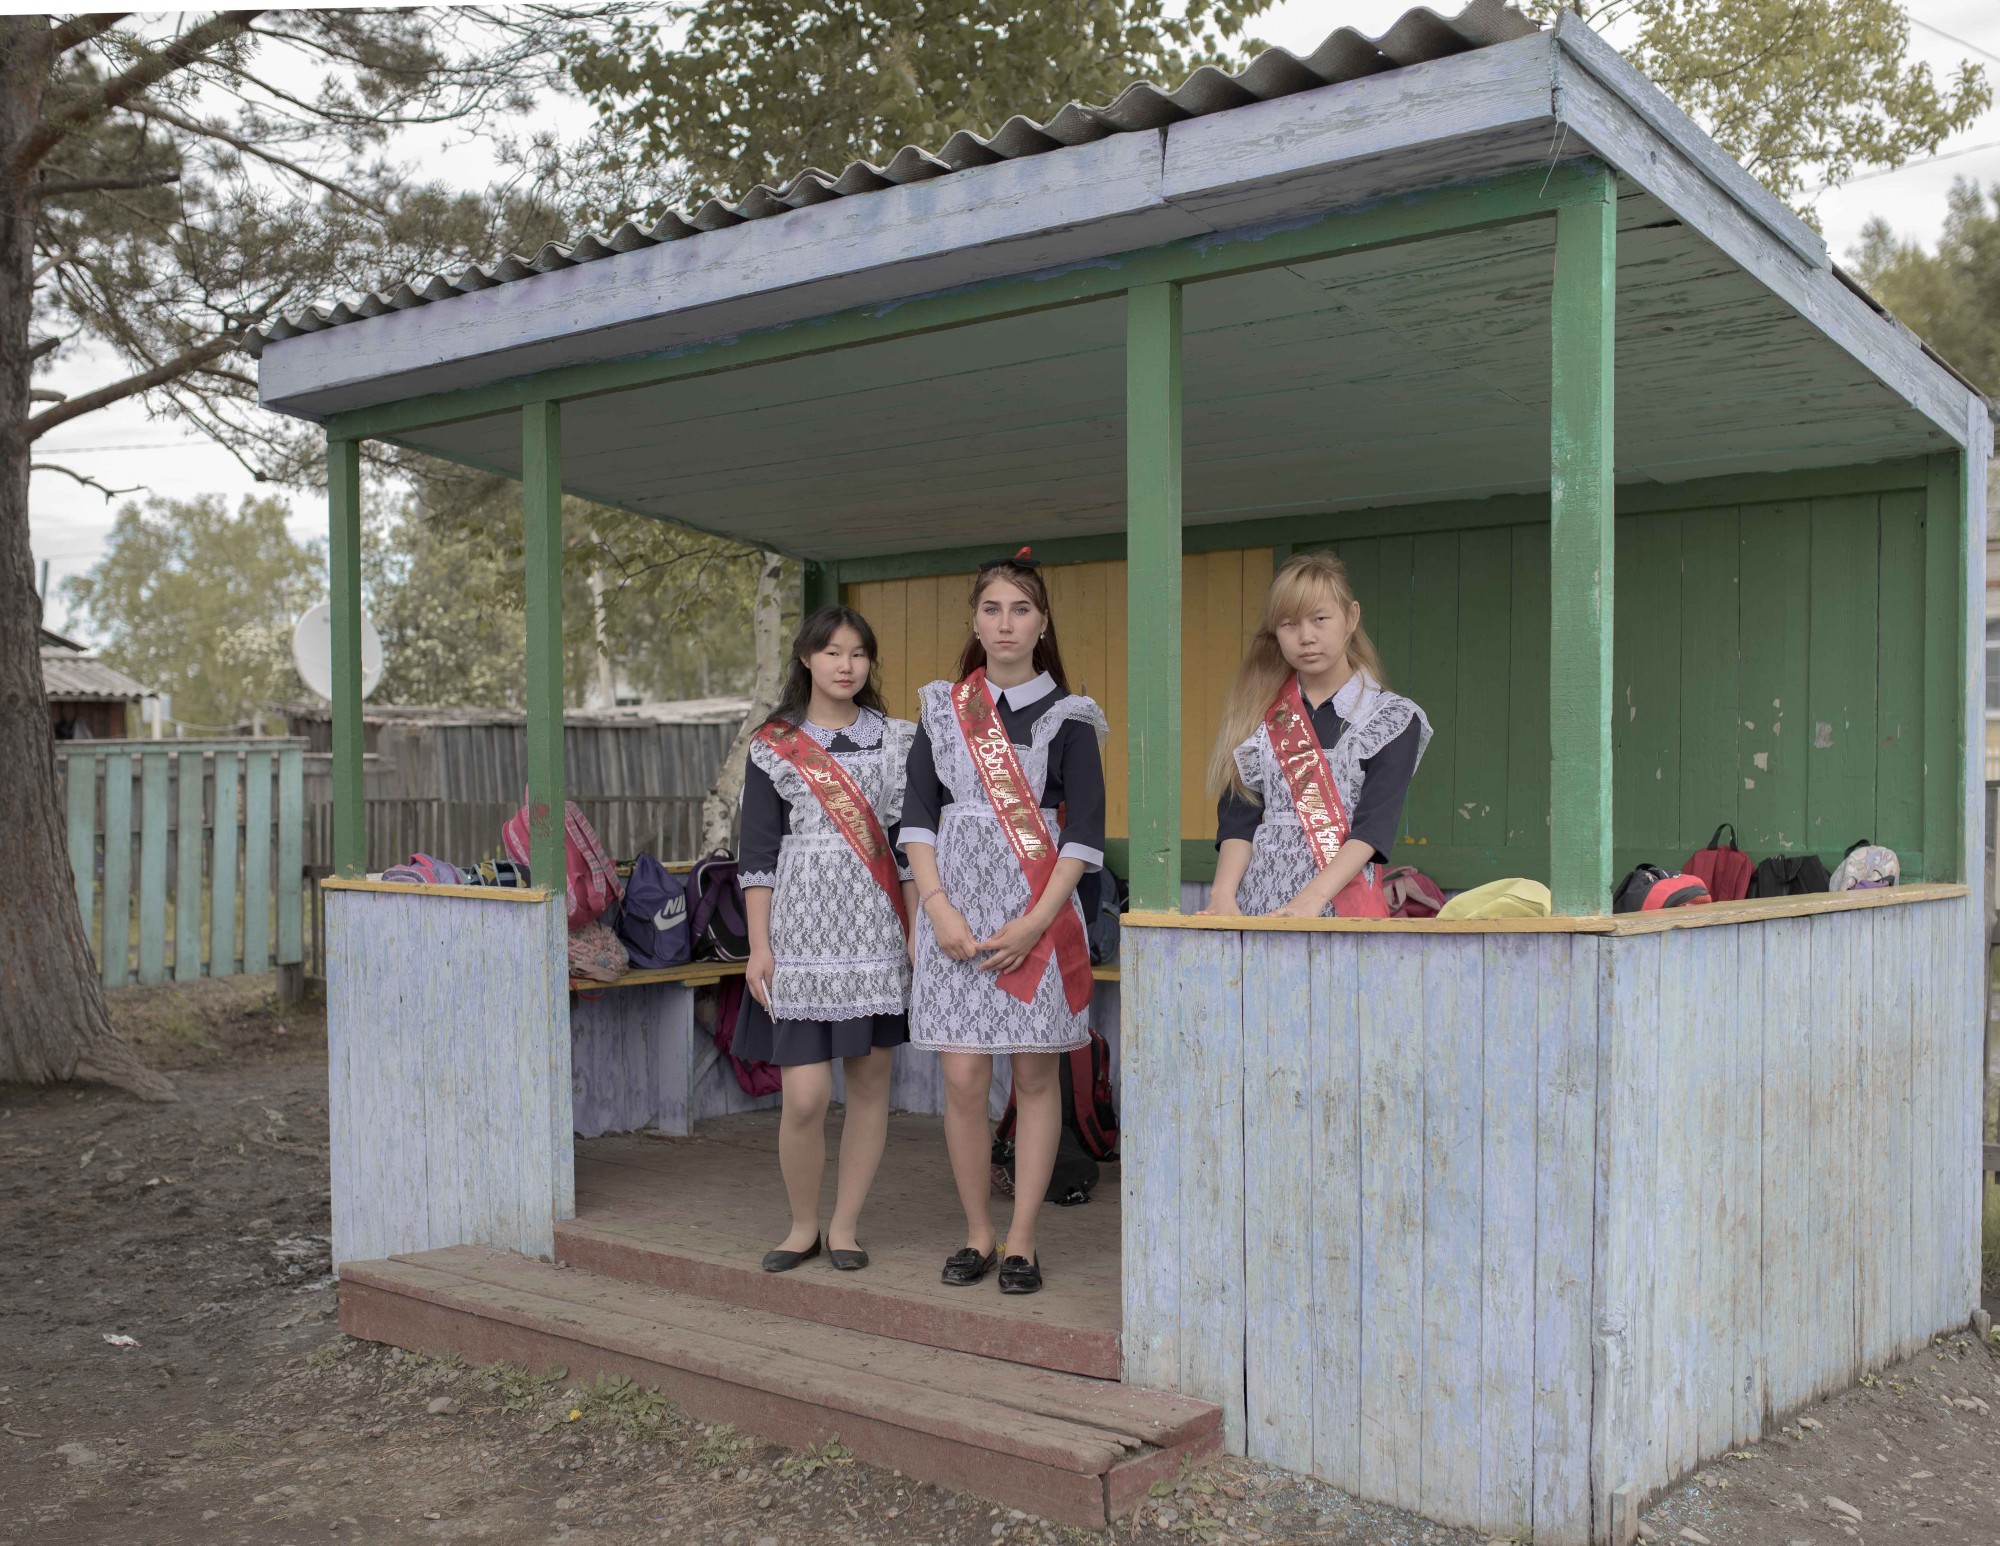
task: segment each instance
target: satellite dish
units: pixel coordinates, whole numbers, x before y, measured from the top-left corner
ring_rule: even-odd
[[[333,657],[330,604],[321,602],[308,609],[295,624],[293,639],[293,658],[300,677],[310,690],[331,702],[333,687]],[[364,614],[361,619],[360,635],[362,672],[361,697],[367,699],[379,683],[383,670],[383,651],[379,634]]]

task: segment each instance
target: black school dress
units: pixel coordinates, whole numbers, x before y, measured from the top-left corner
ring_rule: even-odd
[[[910,969],[905,936],[892,904],[793,766],[759,739],[752,742],[743,788],[739,874],[743,887],[772,887],[770,934],[774,959],[771,1012],[750,997],[732,1049],[736,1056],[788,1066],[828,1062],[907,1042]],[[865,794],[893,845],[897,845],[908,753],[916,726],[863,709],[852,726],[834,731],[806,722],[799,728],[835,757]],[[899,877],[909,878],[898,846]]]

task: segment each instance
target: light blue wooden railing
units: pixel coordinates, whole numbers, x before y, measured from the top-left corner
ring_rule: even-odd
[[[69,858],[83,923],[107,987],[269,971],[303,962],[303,739],[57,743],[58,768],[65,785]]]

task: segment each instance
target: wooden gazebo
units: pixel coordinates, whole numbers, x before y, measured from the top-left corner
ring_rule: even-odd
[[[328,430],[336,654],[337,888],[328,900],[336,1254],[355,1329],[422,1342],[668,1372],[684,1400],[790,1440],[838,1430],[871,1458],[1085,1523],[1125,1506],[1175,1457],[1220,1442],[1447,1521],[1546,1543],[1629,1540],[1646,1497],[1812,1399],[1966,1321],[1976,1301],[1981,929],[1978,739],[1988,417],[1983,399],[1831,265],[1824,244],[1574,17],[1545,32],[1481,0],[1452,21],[1414,10],[1389,33],[1155,90],[746,198],[281,323],[262,347],[263,400]],[[557,874],[563,793],[559,505],[565,492],[802,558],[810,601],[845,595],[877,622],[901,709],[956,647],[965,572],[997,543],[1033,542],[1051,570],[1071,664],[1112,717],[1114,858],[1132,887],[1122,964],[1122,1381],[1193,1403],[997,1456],[932,1409],[833,1380],[815,1408],[780,1408],[750,1370],[619,1339],[607,1297],[540,1321],[526,1270],[373,1261],[471,1245],[554,1254],[575,1208],[570,1009],[558,902],[479,899],[360,879],[359,448],[371,438],[518,477],[525,488],[533,868]],[[1194,772],[1273,561],[1309,545],[1345,555],[1394,683],[1426,705],[1438,734],[1412,792],[1402,852],[1450,886],[1518,873],[1547,879],[1558,917],[1483,925],[1195,919],[1210,832]],[[1609,916],[1614,876],[1638,858],[1675,864],[1726,820],[1755,853],[1839,852],[1862,836],[1899,850],[1902,887],[1634,918]],[[1084,1373],[926,1310],[900,1320],[807,1288],[768,1311]],[[689,1121],[686,993],[631,1063],[640,1108]],[[694,1269],[644,1278],[655,1293],[705,1293]]]

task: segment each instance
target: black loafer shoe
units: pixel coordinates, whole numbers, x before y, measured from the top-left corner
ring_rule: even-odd
[[[762,1260],[762,1270],[768,1273],[779,1273],[791,1271],[804,1262],[816,1258],[821,1254],[822,1242],[817,1236],[812,1245],[804,1251],[773,1250],[766,1253]]]
[[[856,1271],[866,1268],[869,1264],[870,1258],[864,1249],[845,1250],[840,1248],[828,1247],[828,1257],[833,1267],[842,1271]]]
[[[1011,1254],[1000,1263],[999,1287],[1002,1294],[1023,1295],[1037,1292],[1044,1286],[1038,1260]]]
[[[978,1283],[991,1271],[998,1261],[998,1250],[983,1254],[967,1246],[950,1256],[944,1266],[941,1276],[942,1283],[952,1286],[970,1286]]]

